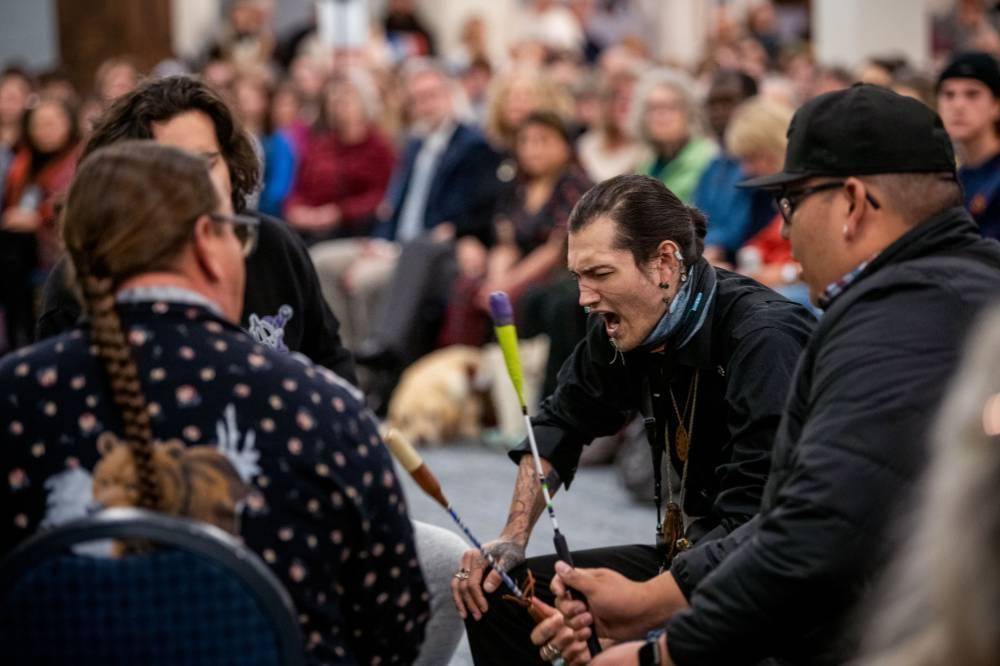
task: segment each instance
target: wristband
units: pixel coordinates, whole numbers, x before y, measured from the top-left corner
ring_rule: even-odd
[[[660,666],[661,662],[660,657],[660,648],[657,637],[645,643],[640,649],[638,654],[639,662],[639,666]]]

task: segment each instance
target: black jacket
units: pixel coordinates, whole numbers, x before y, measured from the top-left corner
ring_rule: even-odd
[[[246,284],[241,325],[258,341],[271,347],[300,352],[315,362],[332,370],[352,383],[357,383],[353,359],[339,337],[339,323],[323,298],[314,267],[302,241],[279,219],[257,213],[260,223],[258,248],[246,261]],[[58,263],[49,276],[44,289],[42,312],[36,327],[36,339],[41,340],[71,329],[80,317],[82,309],[66,282],[67,263],[65,259]]]
[[[1000,243],[982,239],[965,209],[953,208],[921,224],[886,248],[829,307],[803,354],[774,445],[773,461],[759,516],[728,536],[678,557],[672,571],[684,590],[691,591],[690,607],[667,623],[667,643],[675,664],[744,664],[769,656],[797,664],[840,664],[850,657],[857,643],[850,613],[883,568],[896,542],[890,525],[918,482],[926,455],[925,440],[931,419],[957,364],[965,335],[978,310],[1000,296]]]
[[[675,433],[677,422],[667,388],[671,388],[682,410],[696,367],[700,372],[684,511],[699,518],[688,529],[690,540],[721,537],[752,517],[758,509],[770,462],[771,446],[797,359],[814,325],[814,317],[806,310],[747,277],[707,266],[707,278],[716,280],[717,291],[703,326],[685,346],[662,354],[634,350],[612,364],[613,350],[599,317],[560,370],[556,392],[544,401],[533,421],[540,455],[551,462],[568,488],[572,480],[583,446],[596,437],[615,433],[642,405],[642,385],[649,380],[654,398],[653,410],[657,420],[657,441],[664,442],[664,432]],[[510,455],[516,462],[528,449],[524,444]],[[679,474],[683,464],[674,456],[673,463]]]

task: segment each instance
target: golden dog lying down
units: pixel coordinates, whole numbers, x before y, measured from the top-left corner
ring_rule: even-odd
[[[389,403],[388,414],[389,425],[397,429],[415,445],[441,445],[451,441],[478,437],[483,409],[483,398],[474,389],[474,381],[480,370],[481,350],[467,346],[455,345],[431,353],[416,361],[404,371]]]
[[[420,446],[438,446],[457,440],[479,438],[486,415],[495,417],[498,432],[506,440],[515,441],[523,436],[523,419],[500,349],[495,343],[480,348],[456,345],[430,353],[407,368],[391,398],[388,410],[388,424],[396,428],[414,444]],[[532,410],[544,375],[549,340],[544,335],[533,339],[519,341],[527,398]]]

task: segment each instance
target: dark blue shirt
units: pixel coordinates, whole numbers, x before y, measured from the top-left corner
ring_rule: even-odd
[[[988,238],[1000,239],[1000,153],[976,167],[962,166],[958,171],[959,180],[964,189],[966,207],[979,225],[982,235]]]
[[[705,246],[722,246],[730,260],[734,259],[737,251],[772,219],[776,211],[770,196],[765,192],[736,188],[737,183],[747,178],[738,160],[722,153],[711,162],[699,181],[694,196],[694,205],[705,214],[708,224]]]

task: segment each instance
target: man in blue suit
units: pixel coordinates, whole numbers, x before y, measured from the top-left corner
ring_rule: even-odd
[[[388,189],[382,215],[385,222],[378,232],[384,237],[401,242],[409,242],[431,231],[434,238],[448,239],[471,234],[488,241],[493,207],[497,196],[496,170],[500,160],[479,130],[456,120],[453,101],[452,80],[431,61],[422,60],[408,67],[406,82],[414,122],[401,159]]]
[[[374,333],[376,337],[359,350],[362,358],[396,371],[433,349],[451,285],[456,275],[456,241],[464,236],[474,236],[489,247],[491,241],[493,208],[503,186],[497,175],[500,158],[478,130],[457,120],[454,110],[450,79],[432,63],[424,61],[411,65],[407,75],[407,87],[416,121],[387,194],[387,228],[391,238],[404,245]]]
[[[431,350],[456,267],[455,242],[463,236],[474,236],[489,246],[494,205],[503,186],[497,175],[500,158],[477,129],[458,120],[453,99],[454,82],[433,60],[421,59],[409,64],[404,78],[413,125],[378,215],[381,221],[373,234],[377,239],[337,241],[316,246],[311,251],[328,301],[343,322],[348,346],[371,364],[399,368]]]

